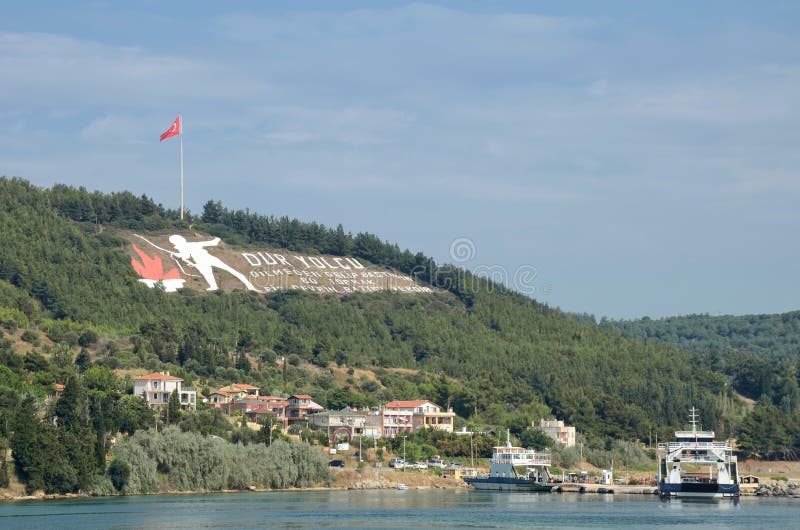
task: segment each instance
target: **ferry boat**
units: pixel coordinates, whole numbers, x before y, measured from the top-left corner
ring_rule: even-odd
[[[658,490],[662,498],[739,498],[739,481],[737,457],[732,454],[732,446],[726,442],[717,442],[713,431],[698,430],[698,416],[696,410],[693,406],[690,415],[691,431],[675,431],[676,442],[658,444]]]
[[[478,490],[512,491],[523,492],[550,492],[554,486],[549,471],[551,461],[549,453],[537,453],[535,450],[512,446],[508,432],[506,446],[495,446],[490,461],[490,471],[488,476],[464,477],[463,480]]]

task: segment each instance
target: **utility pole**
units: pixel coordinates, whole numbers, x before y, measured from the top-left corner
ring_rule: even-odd
[[[407,434],[406,436],[404,433],[403,438],[403,463],[404,463],[403,467],[403,471],[405,471],[406,463],[406,453],[405,446]]]

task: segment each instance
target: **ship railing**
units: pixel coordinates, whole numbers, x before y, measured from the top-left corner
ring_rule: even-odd
[[[551,466],[551,456],[548,452],[543,454],[527,455],[515,455],[501,454],[497,455],[491,460],[495,463],[502,464],[509,464],[515,466]]]
[[[658,449],[672,452],[685,449],[690,450],[720,450],[722,451],[731,449],[730,445],[724,442],[673,442],[669,443],[662,443],[658,444]]]

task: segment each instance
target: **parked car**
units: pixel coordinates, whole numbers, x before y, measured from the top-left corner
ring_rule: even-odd
[[[331,460],[329,463],[329,467],[338,468],[344,468],[345,464],[343,460]]]
[[[389,461],[389,466],[393,468],[399,469],[403,469],[406,465],[406,463],[404,459],[398,458],[394,458]]]
[[[427,465],[429,467],[433,467],[442,468],[446,467],[446,463],[442,460],[438,459],[430,459],[432,460],[428,460]]]
[[[426,462],[422,461],[419,461],[414,464],[414,468],[420,470],[428,469],[428,466]]]

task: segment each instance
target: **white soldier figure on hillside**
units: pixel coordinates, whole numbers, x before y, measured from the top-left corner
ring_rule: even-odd
[[[187,242],[185,238],[179,235],[171,235],[169,240],[178,252],[171,254],[173,257],[180,259],[197,270],[203,277],[209,285],[207,291],[214,291],[219,289],[213,273],[213,266],[228,272],[237,278],[246,286],[248,290],[257,291],[256,287],[242,274],[225,263],[217,257],[210,254],[204,247],[211,246],[216,246],[221,240],[217,237],[209,241],[191,242]]]

